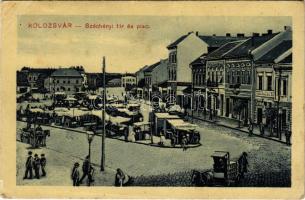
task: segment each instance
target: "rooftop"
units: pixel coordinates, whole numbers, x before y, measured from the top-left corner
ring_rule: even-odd
[[[218,36],[214,35],[210,36],[201,35],[197,35],[201,40],[208,44],[209,47],[219,47],[229,42],[230,42],[247,38],[249,37],[237,36]],[[175,41],[166,47],[169,49],[173,49],[174,48],[187,37],[190,33],[185,35],[184,35],[180,37]]]
[[[246,57],[250,56],[250,52],[258,47],[264,43],[271,39],[279,33],[273,33],[275,34],[271,34],[260,36],[254,36],[250,38],[249,38],[243,42],[237,47],[223,56],[225,58],[235,58]]]
[[[217,49],[206,56],[207,61],[208,60],[213,59],[218,59],[222,58],[222,56],[231,50],[234,50],[232,49],[237,48],[238,45],[246,41],[247,40],[239,40],[237,41],[229,42],[223,45]]]
[[[154,68],[156,68],[160,63],[160,61],[157,62],[151,65],[144,70],[144,72],[152,72]]]
[[[285,40],[283,41],[277,45],[272,49],[256,61],[256,62],[263,63],[261,62],[273,63],[276,58],[277,58],[288,50],[292,48],[292,40]],[[291,57],[292,59],[292,54]],[[288,57],[288,59],[287,62],[289,59]]]
[[[77,70],[73,69],[59,69],[57,70],[50,75],[53,77],[67,77],[65,76],[72,77],[77,77],[81,78],[82,77],[80,73]]]

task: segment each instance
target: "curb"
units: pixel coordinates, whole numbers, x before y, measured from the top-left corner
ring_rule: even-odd
[[[157,144],[145,143],[137,142],[138,141],[134,142],[129,142],[131,143],[145,145],[153,147],[166,148],[172,148],[181,149],[184,147],[178,146],[161,146]],[[76,132],[84,134],[87,134],[86,131],[75,130],[75,129],[64,127],[48,125],[43,125],[41,126],[53,127],[51,128],[56,128],[60,129],[65,130]],[[195,148],[200,146],[202,145],[200,142],[199,144],[190,146],[187,146],[187,149],[191,148]],[[122,141],[127,142],[123,139],[117,138],[107,137],[107,139],[119,140]],[[101,134],[96,134],[96,136],[100,136],[101,138]],[[19,120],[17,121],[24,122],[26,121]]]
[[[228,126],[229,125],[220,124],[215,121],[211,121],[203,119],[197,117],[193,117],[193,119],[195,119],[201,121],[207,122],[211,124],[213,124],[224,127],[234,130],[240,131],[241,132],[249,134],[247,133],[249,132],[240,129]],[[291,146],[291,144],[289,145],[286,144],[286,142],[279,140],[269,137],[262,136],[258,134],[254,133],[253,132],[253,136],[254,136],[258,137],[263,138],[274,141],[287,145],[287,146]]]

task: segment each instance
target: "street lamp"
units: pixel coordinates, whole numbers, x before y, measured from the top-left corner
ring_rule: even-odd
[[[88,186],[90,186],[90,183],[91,181],[89,177],[90,172],[91,168],[91,142],[92,142],[94,137],[94,133],[91,131],[87,131],[87,137],[89,146],[88,153],[89,151],[88,156],[89,157],[88,160],[89,158],[88,163],[89,161],[88,170]]]
[[[87,131],[87,137],[89,145],[89,152],[88,150],[89,154],[88,153],[89,157],[90,159],[91,151],[91,143],[94,137],[94,133],[91,131]]]

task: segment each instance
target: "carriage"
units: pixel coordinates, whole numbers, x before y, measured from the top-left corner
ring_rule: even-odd
[[[150,139],[151,135],[150,124],[149,122],[137,122],[133,124],[133,130],[135,133],[135,139],[138,140],[143,140]]]
[[[212,170],[204,171],[206,172],[201,172],[194,170],[193,169],[192,178],[192,183],[196,185],[197,186],[236,186],[239,182],[241,177],[240,172],[240,167],[239,162],[234,160],[230,160],[230,156],[229,152],[223,151],[216,151],[210,156],[212,157],[214,162]]]
[[[20,137],[20,141],[31,145],[31,146],[35,148],[44,147],[46,146],[46,138],[50,136],[50,130],[44,130],[38,131],[32,128],[26,129],[27,128],[23,128],[21,131]]]

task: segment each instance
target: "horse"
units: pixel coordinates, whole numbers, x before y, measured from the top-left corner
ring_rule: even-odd
[[[191,183],[196,186],[212,186],[213,184],[213,175],[211,171],[199,172],[201,171],[193,170],[192,172]]]

